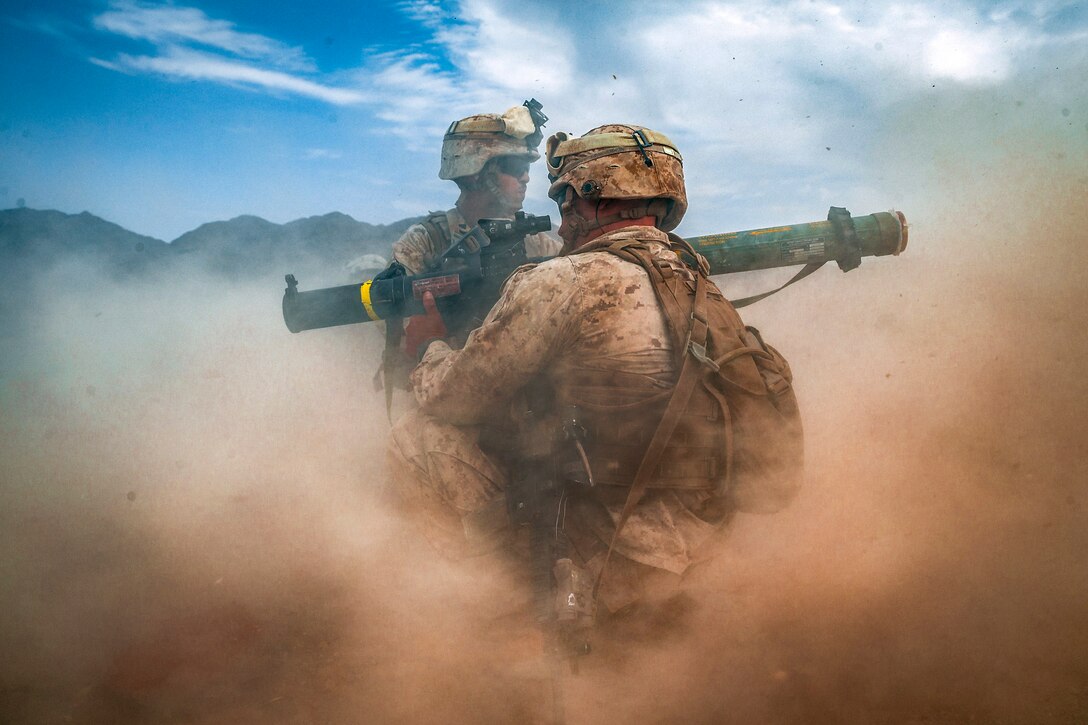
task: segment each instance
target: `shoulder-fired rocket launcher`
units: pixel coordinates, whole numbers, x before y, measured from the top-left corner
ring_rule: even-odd
[[[283,315],[288,329],[292,332],[423,314],[422,295],[431,290],[451,329],[471,329],[498,298],[502,283],[518,265],[547,260],[527,258],[523,242],[526,234],[550,229],[550,218],[518,213],[514,220],[482,220],[476,228],[453,243],[440,260],[441,270],[412,276],[398,275],[394,266],[364,283],[300,292],[294,275],[286,275],[287,286],[283,299]],[[844,272],[857,267],[865,256],[899,255],[907,246],[907,225],[902,211],[882,212],[853,218],[844,208],[832,207],[827,220],[688,238],[688,242],[708,260],[712,275],[800,265],[806,265],[787,285],[827,263],[834,260]],[[735,302],[740,306],[763,298],[766,294]]]

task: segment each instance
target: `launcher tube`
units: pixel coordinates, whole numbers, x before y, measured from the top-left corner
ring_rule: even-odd
[[[429,290],[440,302],[440,306],[454,312],[461,307],[480,306],[485,310],[497,299],[502,280],[520,263],[547,261],[542,259],[511,259],[509,264],[491,264],[485,269],[469,269],[413,276],[371,280],[358,284],[300,292],[293,276],[287,275],[288,286],[283,298],[283,314],[288,328],[291,332],[423,314],[422,295]],[[848,259],[853,252],[829,220],[688,238],[693,247],[708,259],[713,275]],[[907,245],[907,225],[902,212],[881,212],[852,219],[859,256],[899,255]]]
[[[687,238],[688,242],[709,261],[712,275],[840,260],[847,256],[848,251],[829,220],[792,225]],[[900,212],[881,212],[852,218],[861,256],[897,255],[905,249],[907,242],[907,229],[904,215]]]

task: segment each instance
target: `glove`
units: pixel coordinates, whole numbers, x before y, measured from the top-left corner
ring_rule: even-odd
[[[417,362],[422,358],[430,342],[448,337],[448,332],[432,292],[424,291],[422,298],[425,314],[410,318],[405,328],[405,350],[407,355]]]

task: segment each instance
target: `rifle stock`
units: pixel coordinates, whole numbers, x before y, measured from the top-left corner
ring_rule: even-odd
[[[460,307],[486,311],[497,299],[503,282],[518,265],[547,260],[526,258],[523,244],[493,244],[482,254],[464,255],[464,268],[407,276],[377,277],[362,283],[301,292],[293,275],[286,275],[287,286],[282,303],[285,323],[292,332],[423,314],[422,295],[429,289],[438,301],[445,316],[448,311],[457,316]],[[907,225],[903,212],[881,212],[853,218],[845,209],[832,207],[828,220],[687,238],[690,244],[709,261],[712,275],[800,265],[819,265],[833,260],[845,271],[855,268],[865,256],[899,255],[907,246]]]

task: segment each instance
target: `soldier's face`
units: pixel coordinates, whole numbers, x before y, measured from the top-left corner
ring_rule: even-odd
[[[495,168],[498,193],[505,205],[516,211],[521,208],[525,198],[527,185],[529,180],[529,161],[515,157],[502,157],[496,160]]]

